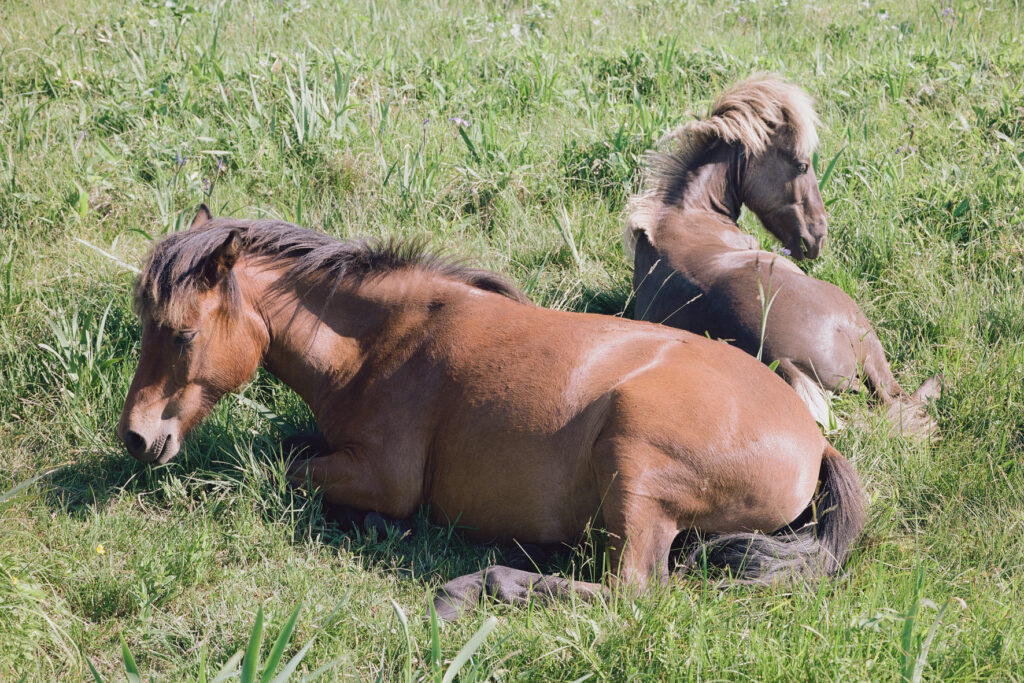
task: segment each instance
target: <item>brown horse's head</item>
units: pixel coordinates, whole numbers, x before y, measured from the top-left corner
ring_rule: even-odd
[[[683,141],[681,156],[675,162],[665,165],[671,177],[658,180],[665,188],[672,188],[672,175],[679,176],[687,167],[686,159],[724,142],[735,150],[735,174],[730,179],[738,198],[756,214],[768,231],[778,238],[797,260],[818,256],[827,232],[827,219],[810,157],[818,143],[816,128],[819,123],[811,98],[799,87],[771,74],[757,74],[723,92],[705,118],[685,124],[668,136]]]
[[[819,190],[818,182],[809,154],[788,142],[773,145],[760,154],[747,160],[743,178],[742,197],[744,202],[758,217],[766,229],[782,242],[794,259],[817,258],[826,238],[828,229],[825,209]]]
[[[241,240],[238,230],[208,230],[203,227],[211,218],[207,207],[201,206],[189,231],[168,237],[155,247],[139,280],[134,301],[143,326],[140,360],[116,430],[132,456],[144,462],[166,463],[176,455],[187,432],[202,419],[223,395],[237,388],[252,375],[260,361],[268,339],[267,330],[254,308],[246,301],[233,270],[240,254]]]

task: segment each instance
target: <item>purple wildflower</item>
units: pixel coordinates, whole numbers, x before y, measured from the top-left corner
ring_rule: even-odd
[[[176,155],[176,162],[179,167],[183,167],[187,161],[187,157],[178,152]]]
[[[741,15],[738,16],[738,21],[742,24],[746,24],[748,20],[745,16]]]
[[[942,10],[942,16],[945,17],[951,17],[953,14],[953,8],[951,7],[947,7]]]
[[[457,127],[468,128],[471,126],[471,122],[468,120],[458,116],[449,118],[449,121],[453,122]]]

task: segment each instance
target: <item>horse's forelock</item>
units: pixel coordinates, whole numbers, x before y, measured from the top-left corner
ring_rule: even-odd
[[[164,238],[154,246],[135,284],[133,302],[134,311],[142,320],[151,320],[174,329],[186,327],[196,314],[199,295],[208,288],[205,279],[205,266],[209,258],[236,226],[228,221],[212,221],[201,227],[174,234]],[[237,302],[237,284],[233,275],[229,272],[223,284],[229,305]]]
[[[690,156],[719,140],[732,144],[742,145],[750,156],[755,157],[764,153],[770,146],[784,146],[800,156],[809,156],[818,146],[817,128],[820,124],[812,99],[802,88],[775,75],[762,73],[754,75],[722,92],[715,101],[706,117],[683,124],[664,137],[661,142],[674,140],[680,145],[675,156]]]
[[[751,156],[758,156],[774,144],[790,145],[793,151],[803,156],[810,155],[818,145],[817,128],[820,124],[811,98],[802,88],[773,74],[756,74],[723,92],[716,100],[707,118],[689,124],[691,133],[700,136],[711,136],[743,145]]]

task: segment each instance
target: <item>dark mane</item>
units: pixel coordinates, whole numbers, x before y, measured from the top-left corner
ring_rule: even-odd
[[[155,245],[136,283],[134,301],[136,312],[159,318],[170,324],[192,309],[195,294],[204,288],[204,266],[210,256],[228,237],[233,230],[238,232],[242,254],[275,263],[288,262],[287,270],[280,284],[284,286],[312,280],[325,283],[335,289],[344,284],[357,284],[360,280],[405,269],[415,268],[459,281],[482,290],[497,293],[519,302],[530,301],[520,290],[493,272],[467,267],[427,251],[422,241],[387,241],[341,240],[282,221],[220,218],[195,228],[170,235]],[[229,304],[237,300],[237,286],[232,275],[226,282]]]

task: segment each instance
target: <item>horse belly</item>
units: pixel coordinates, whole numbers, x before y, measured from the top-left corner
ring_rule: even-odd
[[[479,447],[448,452],[437,457],[429,492],[431,511],[436,521],[456,523],[462,532],[474,539],[550,543],[574,541],[583,531],[588,520],[597,512],[599,504],[590,476],[581,464],[586,456],[577,444],[575,449],[553,449],[528,439],[516,444],[481,443]]]

